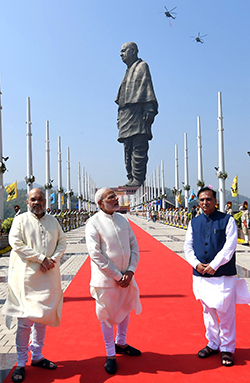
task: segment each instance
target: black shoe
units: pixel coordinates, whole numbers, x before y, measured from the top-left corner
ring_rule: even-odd
[[[120,346],[117,344],[115,344],[116,353],[119,354],[125,354],[131,356],[139,356],[141,355],[141,351],[135,348],[128,345],[125,347],[124,348]]]
[[[116,359],[113,359],[107,358],[105,365],[105,369],[108,374],[115,374],[117,370],[117,366]]]
[[[25,369],[24,367],[20,367],[15,369],[12,375],[12,382],[23,382],[25,378]]]
[[[209,346],[206,346],[206,347],[198,352],[198,357],[201,358],[207,358],[211,356],[212,355],[219,353],[219,350],[218,349],[216,350],[211,349]]]

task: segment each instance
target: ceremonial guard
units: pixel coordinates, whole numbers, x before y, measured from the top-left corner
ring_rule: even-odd
[[[226,205],[226,213],[230,215],[233,215],[232,204],[231,200],[230,202],[229,200]]]
[[[179,215],[179,219],[181,227],[182,229],[184,225],[184,208],[185,207],[181,206]]]
[[[244,237],[245,243],[242,244],[249,247],[249,232],[248,234],[249,219],[248,202],[246,201],[245,200],[242,206],[242,213],[241,220],[242,230]]]
[[[170,217],[170,223],[173,227],[174,223],[174,220],[175,208],[170,208],[171,210],[170,214],[171,212]]]
[[[186,207],[183,215],[184,225],[184,226],[187,230],[188,222],[188,208]]]
[[[179,208],[177,207],[175,208],[174,219],[174,226],[178,227],[179,225]]]

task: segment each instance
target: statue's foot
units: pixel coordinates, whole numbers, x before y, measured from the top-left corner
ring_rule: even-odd
[[[134,182],[133,181],[131,178],[127,183],[122,186],[124,187],[128,187],[132,185],[130,184]]]
[[[143,184],[138,181],[134,180],[132,180],[131,184],[130,182],[128,186],[131,187],[139,187]]]

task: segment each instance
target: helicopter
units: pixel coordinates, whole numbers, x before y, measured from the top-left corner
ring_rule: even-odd
[[[201,39],[206,36],[207,36],[207,34],[200,36],[200,32],[198,32],[198,36],[197,37],[193,36],[189,36],[192,38],[194,38],[193,42],[194,41],[199,42],[201,43],[203,43],[205,42]]]
[[[176,12],[172,12],[173,10],[177,8],[178,7],[175,7],[169,11],[166,6],[164,6],[166,10],[166,12],[161,12],[164,13],[166,16],[167,17],[171,18],[170,17],[174,19],[177,17],[172,15],[176,15]]]

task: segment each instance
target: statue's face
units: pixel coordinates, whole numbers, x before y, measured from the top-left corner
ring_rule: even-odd
[[[135,54],[133,47],[129,44],[125,43],[127,44],[122,45],[120,53],[121,58],[124,63],[128,64],[134,60]]]

